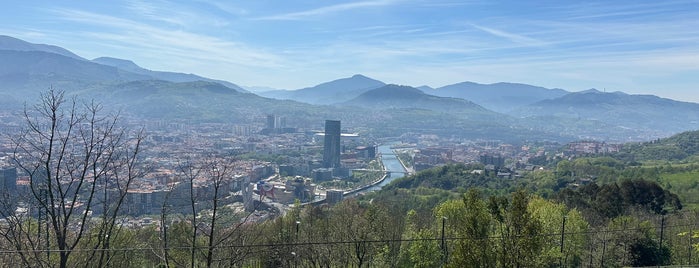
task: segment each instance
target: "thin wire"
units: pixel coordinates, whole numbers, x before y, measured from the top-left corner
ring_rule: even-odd
[[[337,245],[364,243],[383,243],[441,241],[441,238],[420,238],[408,239],[403,238],[399,239],[358,240],[332,241],[313,242],[281,243],[254,244],[246,245],[220,245],[213,249],[236,248],[248,248],[281,247],[304,246]],[[208,249],[208,247],[202,246],[180,246],[176,247],[138,247],[116,248],[100,249],[78,248],[70,250],[48,249],[5,250],[0,250],[0,254],[25,253],[31,253],[44,252],[57,253],[62,251],[79,252],[93,252],[108,251],[112,252],[127,251],[150,250],[156,250],[199,249]],[[552,233],[529,235],[491,236],[478,238],[468,237],[445,237],[444,240],[451,241],[464,241],[471,240],[476,241],[505,239],[520,238],[543,237],[558,237],[562,234],[560,233]],[[658,227],[639,227],[635,228],[594,231],[564,232],[563,235],[587,235],[609,233],[614,233],[645,230]],[[668,229],[675,228],[694,226],[694,224],[680,224],[678,225],[670,225],[663,227]]]

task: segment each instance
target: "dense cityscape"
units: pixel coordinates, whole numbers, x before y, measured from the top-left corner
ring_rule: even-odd
[[[274,215],[285,212],[298,200],[302,203],[324,203],[328,192],[349,193],[412,173],[434,167],[457,163],[469,164],[480,163],[487,169],[496,171],[498,176],[510,179],[522,178],[525,173],[544,167],[531,164],[529,159],[550,156],[568,158],[583,155],[618,152],[622,145],[591,141],[572,142],[565,146],[555,143],[514,145],[497,141],[444,139],[434,135],[405,135],[400,137],[370,140],[353,133],[348,129],[341,130],[341,121],[327,120],[324,129],[299,129],[285,125],[283,117],[268,115],[257,124],[243,126],[218,124],[185,125],[181,124],[130,122],[131,127],[141,124],[147,129],[143,145],[149,149],[140,156],[151,168],[143,177],[136,178],[126,198],[125,213],[134,217],[127,223],[136,226],[160,212],[167,196],[171,195],[179,199],[173,206],[180,208],[179,213],[187,213],[187,183],[180,173],[187,161],[209,157],[234,159],[231,172],[224,183],[227,203],[239,210],[254,208],[253,201],[261,200],[278,206],[267,205]],[[2,128],[5,134],[2,147],[3,192],[13,198],[31,194],[29,174],[14,166],[14,158],[23,156],[15,155],[12,134],[20,130],[21,119],[6,115]],[[380,145],[390,148],[390,153],[400,155],[401,170],[385,170],[379,150]],[[197,196],[205,196],[213,182],[203,177],[191,178]],[[18,205],[18,209],[29,211],[28,203]],[[339,202],[335,199],[328,204]]]

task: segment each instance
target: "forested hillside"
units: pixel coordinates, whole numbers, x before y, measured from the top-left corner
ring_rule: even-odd
[[[699,131],[688,131],[663,139],[658,139],[653,141],[641,143],[629,144],[625,147],[623,151],[618,154],[617,158],[634,161],[655,160],[681,160],[699,154]]]

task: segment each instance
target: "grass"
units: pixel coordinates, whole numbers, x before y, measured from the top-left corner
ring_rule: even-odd
[[[699,208],[699,171],[695,170],[691,171],[671,174],[667,173],[660,174],[660,184],[668,190],[678,195],[683,204],[687,208]]]

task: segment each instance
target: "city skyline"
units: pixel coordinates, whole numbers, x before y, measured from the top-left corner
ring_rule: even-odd
[[[538,3],[474,1],[369,0],[356,2],[339,1],[319,2],[292,1],[279,3],[263,1],[232,3],[221,1],[141,1],[60,3],[37,1],[15,3],[0,12],[0,32],[34,43],[58,45],[89,59],[104,56],[128,59],[147,69],[193,73],[246,86],[267,86],[284,89],[298,89],[359,73],[388,83],[437,87],[465,81],[482,83],[513,82],[577,91],[593,88],[637,94],[651,94],[683,101],[699,102],[699,95],[695,94],[699,56],[699,3],[692,1],[641,3],[629,1],[569,3],[543,2]]]

